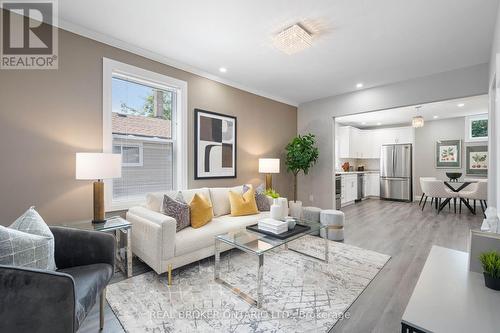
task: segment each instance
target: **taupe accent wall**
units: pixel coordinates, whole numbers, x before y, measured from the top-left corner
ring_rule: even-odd
[[[92,218],[92,182],[75,180],[75,152],[100,151],[102,147],[102,58],[106,57],[183,80],[188,82],[189,146],[189,187],[230,186],[249,182],[256,184],[264,181],[264,176],[258,173],[258,157],[283,157],[285,144],[297,133],[297,108],[243,91],[157,62],[60,29],[59,38],[59,70],[0,70],[0,225],[8,225],[31,205],[35,205],[49,225]],[[194,181],[194,107],[238,117],[237,179],[209,180]],[[273,177],[275,188],[284,195],[289,196],[292,191],[292,177],[286,173],[282,162],[282,173]]]

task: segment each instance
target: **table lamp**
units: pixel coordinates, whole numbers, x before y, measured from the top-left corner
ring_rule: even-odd
[[[272,189],[272,174],[275,173],[275,174],[280,172],[280,159],[274,158],[260,158],[259,161],[259,173],[265,173],[266,175],[266,189]]]
[[[96,180],[93,184],[93,204],[94,216],[92,222],[95,223],[105,223],[104,198],[104,184],[103,179],[120,178],[121,176],[121,154],[101,153],[76,153],[76,180]]]

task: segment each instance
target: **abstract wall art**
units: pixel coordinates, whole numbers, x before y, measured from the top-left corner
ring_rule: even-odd
[[[203,110],[195,109],[195,179],[234,178],[236,178],[237,168],[236,169],[237,122],[237,118],[235,117]]]

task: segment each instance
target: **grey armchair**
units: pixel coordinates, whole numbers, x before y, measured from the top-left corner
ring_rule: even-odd
[[[100,327],[102,330],[104,321],[103,312],[105,301],[105,288],[113,276],[115,255],[115,240],[112,235],[99,232],[78,230],[60,227],[50,227],[55,239],[55,260],[58,271],[52,271],[6,266],[0,265],[0,332],[43,332],[60,333],[76,332],[100,296]]]

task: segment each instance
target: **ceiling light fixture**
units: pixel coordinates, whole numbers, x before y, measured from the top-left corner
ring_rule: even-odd
[[[435,116],[434,114],[433,119],[438,119],[440,117],[436,115]]]
[[[303,50],[312,46],[312,35],[298,24],[295,24],[282,31],[274,37],[274,45],[279,49],[285,53],[289,55],[299,52]]]
[[[461,108],[465,106],[465,103],[461,103],[457,104],[458,107]]]
[[[361,89],[359,88],[363,88],[364,84],[363,86],[363,83],[357,83],[356,86],[356,88]]]
[[[366,122],[363,122],[360,124],[365,125],[366,125]]]
[[[378,127],[379,126],[383,124],[380,122],[377,123]]]
[[[421,116],[416,116],[412,118],[412,127],[415,128],[420,128],[424,126],[424,118]],[[422,106],[416,106],[416,111],[419,112],[421,107]]]
[[[228,70],[224,67],[220,67],[219,70],[221,73],[226,73],[227,71]]]

